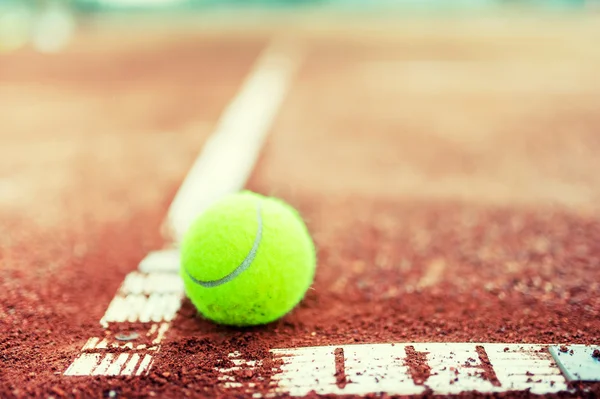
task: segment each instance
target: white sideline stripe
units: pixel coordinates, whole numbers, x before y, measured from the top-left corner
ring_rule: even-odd
[[[104,328],[108,328],[108,322],[113,321],[124,320],[121,315],[123,313],[124,297],[118,295],[113,298],[104,316],[100,321],[100,323]]]
[[[183,294],[182,292],[169,293],[155,293],[148,296],[144,294],[130,294],[124,297],[117,295],[113,300],[107,311],[101,320],[101,325],[106,326],[112,322],[156,322],[171,321],[175,316],[180,307]]]
[[[548,349],[551,344],[455,343],[399,343],[395,344],[366,344],[277,349],[270,351],[284,363],[271,378],[274,383],[272,390],[265,397],[286,394],[292,396],[304,396],[313,391],[321,395],[366,395],[376,393],[385,393],[391,395],[404,395],[421,394],[430,389],[437,395],[448,395],[472,391],[483,393],[498,393],[512,391],[529,391],[535,394],[545,394],[561,392],[570,390],[566,380]],[[254,369],[260,362],[242,360],[239,353],[229,353],[235,367],[215,369],[220,372],[224,387],[247,387],[252,392],[246,381],[239,379],[239,369]],[[426,362],[430,369],[430,376],[421,384],[415,383],[405,362],[407,346],[412,346],[418,352],[425,353]],[[335,351],[338,347],[343,349],[346,385],[336,384]],[[484,366],[477,350],[478,345],[484,348],[497,381],[496,385],[486,378]],[[596,348],[584,345],[567,345],[570,350],[589,354]]]
[[[140,312],[143,310],[145,304],[148,300],[145,295],[130,295],[125,299],[129,301],[127,321],[134,322],[138,321]]]
[[[144,294],[148,295],[160,293],[183,293],[183,284],[182,280],[178,274],[160,272],[148,273],[144,273],[135,271],[128,274],[125,279],[119,290],[122,295],[135,294]]]
[[[226,195],[242,189],[257,159],[265,138],[289,88],[300,63],[302,54],[298,47],[285,42],[272,42],[261,54],[237,94],[222,115],[215,130],[208,139],[173,200],[163,229],[177,244],[197,216],[215,201]]]
[[[139,316],[139,322],[147,322],[151,321],[154,310],[162,299],[162,296],[158,294],[152,294],[149,298],[144,308],[141,312]]]
[[[177,274],[179,272],[180,260],[180,254],[178,249],[164,249],[166,250],[155,251],[148,254],[140,263],[138,267],[141,272],[147,273],[160,272]]]
[[[166,309],[165,314],[164,320],[169,322],[173,320],[176,316],[177,313],[181,306],[181,300],[182,296],[176,299],[178,300],[173,299],[170,301]]]

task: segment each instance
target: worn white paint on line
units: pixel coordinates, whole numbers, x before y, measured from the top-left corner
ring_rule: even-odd
[[[152,344],[156,345],[160,343],[164,337],[165,333],[166,333],[170,326],[170,324],[168,323],[162,323],[159,328],[157,333],[157,337],[152,341]]]
[[[90,375],[99,363],[102,357],[102,355],[98,353],[82,353],[74,360],[64,374],[68,376],[85,376]]]
[[[182,280],[178,274],[163,272],[144,273],[135,271],[128,274],[125,279],[119,290],[120,294],[125,296],[131,294],[142,294],[149,295],[154,294],[183,293],[183,284]]]
[[[134,353],[126,364],[122,371],[121,370],[121,375],[128,376],[128,375],[132,375],[137,365],[140,358],[140,356],[138,353]]]
[[[180,307],[183,293],[156,293],[149,296],[142,294],[130,294],[124,297],[117,295],[110,304],[109,308],[101,320],[101,324],[106,327],[112,322],[122,323],[125,322],[153,322],[172,321]]]
[[[335,347],[315,347],[313,348],[306,348],[306,352],[295,349],[290,352],[283,350],[278,350],[274,351],[276,354],[281,355],[284,363],[281,367],[281,373],[273,375],[273,379],[278,383],[279,387],[278,392],[283,392],[288,393],[292,396],[304,396],[313,390],[318,394],[342,394],[336,385],[335,372],[335,364],[334,353]]]
[[[152,356],[148,354],[146,354],[142,360],[135,374],[136,375],[138,376],[143,375],[148,373],[151,367],[152,361]]]
[[[208,139],[173,200],[163,229],[177,244],[198,215],[217,200],[228,194],[236,192],[243,188],[253,168],[268,132],[282,103],[300,63],[302,53],[297,44],[293,44],[279,39],[267,47],[260,56],[236,96],[223,113],[215,130]]]
[[[150,351],[158,351],[170,324],[180,307],[183,294],[183,287],[179,280],[175,283],[176,274],[166,272],[162,270],[155,273],[132,272],[127,276],[100,322],[103,327],[107,328],[110,323],[137,322],[155,322],[146,334],[147,337],[153,337],[152,346],[148,348],[145,344],[137,345],[132,342],[120,342],[112,334],[102,338],[96,337],[89,338],[81,349],[82,353],[76,358],[65,372],[64,375],[141,375],[148,372],[152,364],[152,356],[148,354],[143,355],[139,368],[135,369],[141,354],[131,353],[137,350]],[[114,348],[127,349],[131,352],[120,353],[117,357],[109,351]]]
[[[164,338],[166,333],[170,327],[170,323],[166,322],[158,324],[153,324],[149,330],[145,335],[149,338],[152,338],[152,346],[148,347],[144,344],[135,344],[134,341],[122,341],[118,339],[113,335],[102,338],[94,337],[89,338],[81,349],[82,352],[87,352],[96,351],[94,352],[107,351],[116,348],[116,349],[145,350],[157,350],[158,346]]]
[[[152,294],[148,299],[146,306],[142,310],[139,315],[139,321],[144,323],[152,321],[154,317],[155,310],[159,307],[160,302],[163,298],[161,294]]]
[[[124,318],[120,316],[123,314],[123,309],[125,301],[125,298],[119,295],[114,297],[104,315],[100,321],[100,323],[104,328],[108,328],[108,321],[115,321],[119,320],[124,321]]]
[[[170,308],[169,303],[176,302],[178,305],[182,299],[180,294],[177,295],[169,297],[159,300],[151,316],[151,320],[156,322],[164,320],[165,321],[170,321],[174,318],[175,314],[169,314],[168,309]]]
[[[329,346],[271,350],[275,357],[281,359],[282,364],[272,378],[274,385],[269,395],[286,394],[293,396],[303,396],[314,390],[317,394],[360,395],[384,392],[391,395],[404,395],[419,394],[428,390],[444,395],[472,391],[491,393],[527,390],[537,394],[555,393],[569,390],[566,380],[548,350],[549,345],[525,344],[451,343],[400,343]],[[409,346],[424,354],[430,369],[430,376],[422,383],[414,381],[405,362]],[[243,387],[245,382],[236,378],[239,368],[255,369],[257,363],[242,360],[239,353],[230,353],[230,358],[235,361],[235,367],[218,369],[223,376],[227,386]],[[346,378],[343,385],[336,381],[336,349],[343,351],[343,364]],[[490,362],[493,374],[492,378],[484,363],[484,354]],[[571,345],[570,349],[581,350],[586,345]]]
[[[129,353],[120,353],[117,357],[108,368],[105,375],[111,376],[115,376],[120,375],[122,369],[124,365],[127,361],[130,355]]]
[[[435,392],[441,394],[457,394],[464,391],[495,392],[496,388],[492,382],[482,377],[484,369],[482,363],[476,350],[476,345],[470,344],[453,345],[437,344],[432,345],[426,344],[415,344],[413,346],[417,352],[426,352],[427,363],[431,366],[430,376],[425,383],[427,387],[431,388]]]
[[[112,353],[106,353],[102,359],[100,363],[94,370],[91,374],[95,376],[102,375],[106,375],[108,374],[108,370],[112,364],[114,360],[115,355]]]
[[[126,321],[130,322],[134,322],[139,321],[139,317],[140,313],[143,309],[145,304],[148,300],[148,297],[145,295],[127,295],[125,299],[126,303],[124,310],[126,310],[127,318],[126,316]]]
[[[113,353],[89,353],[85,352],[80,354],[72,363],[63,375],[70,376],[105,376],[128,375],[140,375],[147,374],[152,361],[152,355],[146,354],[140,363],[140,354],[121,353],[117,355]]]
[[[345,372],[349,382],[341,391],[345,394],[352,394],[357,395],[369,393],[369,387],[376,385],[378,390],[384,392],[400,391],[406,394],[420,394],[426,390],[423,386],[415,385],[404,362],[406,355],[404,346],[390,345],[379,347],[377,351],[373,352],[370,346],[356,346],[344,346]],[[371,359],[366,363],[364,359]]]
[[[178,274],[162,271],[147,273],[135,271],[128,274],[101,320],[100,323],[104,328],[108,328],[109,323],[138,322],[152,322],[172,321],[180,307],[184,292],[183,284]],[[154,261],[155,265],[159,262]]]
[[[554,393],[567,390],[568,388],[566,380],[560,371],[555,361],[547,350],[548,345],[516,345],[488,344],[484,346],[498,378],[505,390],[529,390],[533,393],[538,394]]]

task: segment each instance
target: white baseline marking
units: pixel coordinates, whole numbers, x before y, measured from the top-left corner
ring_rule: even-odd
[[[197,215],[217,200],[228,194],[238,191],[243,188],[254,166],[266,136],[290,86],[301,59],[301,52],[299,48],[286,42],[276,41],[266,48],[261,55],[243,84],[238,94],[226,109],[218,123],[216,129],[209,138],[177,193],[169,210],[163,229],[175,242],[179,242]]]
[[[312,391],[321,395],[366,395],[376,393],[386,393],[390,395],[410,395],[423,393],[429,390],[434,394],[445,395],[463,392],[496,393],[515,391],[529,391],[536,394],[548,394],[572,390],[548,349],[552,345],[538,344],[463,343],[389,343],[385,344],[368,344],[276,349],[271,351],[276,359],[280,359],[282,363],[271,378],[271,391],[263,397],[270,397],[279,395],[304,396]],[[233,353],[229,355],[235,362],[235,367],[214,369],[222,374],[219,378],[224,387],[245,387],[248,394],[253,392],[253,388],[238,370],[257,370],[258,362],[242,360],[239,353]],[[422,364],[430,367],[428,375],[418,380],[411,375],[410,364],[416,360],[409,360],[408,348],[425,356]],[[566,353],[584,353],[589,358],[596,346],[568,345]],[[343,354],[343,383],[340,383],[336,368],[336,351]]]

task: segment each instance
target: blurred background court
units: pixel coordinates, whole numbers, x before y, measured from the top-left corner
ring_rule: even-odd
[[[28,45],[41,52],[54,52],[65,46],[74,33],[93,22],[121,20],[133,28],[133,19],[158,22],[159,25],[173,24],[180,25],[185,21],[200,27],[228,26],[242,29],[253,27],[278,26],[284,22],[311,24],[319,21],[327,24],[351,17],[361,19],[385,16],[392,19],[418,16],[467,15],[475,16],[482,13],[491,14],[510,12],[531,12],[535,14],[570,13],[585,10],[591,11],[597,8],[598,0],[460,0],[455,1],[433,0],[378,0],[370,1],[348,0],[1,0],[0,5],[0,52],[12,51]]]

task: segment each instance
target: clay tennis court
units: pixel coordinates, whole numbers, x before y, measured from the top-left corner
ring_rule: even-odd
[[[300,19],[261,29],[149,23],[137,29],[102,22],[86,25],[66,49],[57,54],[39,54],[27,48],[0,56],[0,362],[0,397],[167,397],[389,397],[451,395],[466,397],[598,397],[600,364],[596,350],[600,345],[600,78],[600,19],[590,13],[565,17],[525,15],[354,20],[332,23]],[[318,250],[317,278],[301,304],[290,314],[271,325],[242,329],[218,326],[200,318],[181,290],[172,221],[174,197],[226,116],[237,115],[229,106],[267,58],[287,61],[273,67],[281,97],[265,124],[265,137],[243,188],[285,199],[302,213]],[[267,90],[254,90],[244,104],[270,104]],[[230,178],[215,165],[216,186]],[[232,150],[246,149],[247,141],[229,141]],[[235,137],[249,137],[238,122]]]

